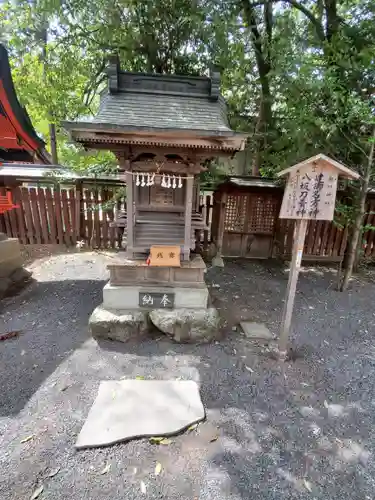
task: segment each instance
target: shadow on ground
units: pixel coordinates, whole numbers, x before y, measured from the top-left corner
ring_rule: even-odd
[[[85,280],[69,280],[65,281],[33,282],[20,295],[1,302],[0,332],[20,331],[17,337],[0,342],[0,355],[2,367],[1,383],[2,387],[2,395],[0,399],[0,416],[9,415],[19,412],[38,388],[55,370],[58,365],[88,338],[88,319],[92,311],[101,301],[101,294],[105,281]]]

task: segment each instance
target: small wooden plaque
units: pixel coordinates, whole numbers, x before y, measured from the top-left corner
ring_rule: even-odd
[[[181,251],[180,246],[152,246],[150,250],[149,263],[150,266],[178,267],[181,267],[181,263],[180,256]]]

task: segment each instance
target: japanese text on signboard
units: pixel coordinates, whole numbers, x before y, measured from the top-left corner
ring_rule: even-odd
[[[319,165],[309,164],[290,174],[287,183],[285,190],[280,214],[280,218],[328,220],[333,220],[336,193],[337,183],[337,173],[332,169],[322,169]]]

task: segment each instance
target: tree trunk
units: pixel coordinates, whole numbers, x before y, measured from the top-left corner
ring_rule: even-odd
[[[55,166],[56,165],[58,164],[57,145],[56,134],[56,128],[54,123],[50,123],[49,125],[50,145],[52,158],[52,162]]]
[[[325,0],[326,24],[326,37],[328,42],[331,42],[332,38],[336,35],[339,29],[340,21],[337,11],[337,0]]]
[[[367,193],[369,188],[374,152],[375,130],[374,126],[368,161],[365,170],[365,174],[361,183],[360,195],[357,214],[354,223],[352,237],[349,246],[347,258],[347,264],[342,282],[340,287],[340,291],[345,291],[348,287],[349,282],[352,275],[354,266],[356,259],[362,228],[363,219],[365,214]]]
[[[260,152],[265,149],[267,142],[267,136],[269,131],[273,129],[272,96],[270,86],[270,75],[271,68],[270,47],[272,40],[272,24],[273,20],[271,3],[267,1],[264,7],[264,20],[266,28],[267,42],[263,48],[263,38],[259,28],[255,9],[248,0],[243,0],[242,5],[244,12],[245,21],[250,31],[252,43],[255,55],[261,89],[261,96],[259,110],[259,136],[257,142],[256,151]],[[253,171],[257,171],[258,165]]]

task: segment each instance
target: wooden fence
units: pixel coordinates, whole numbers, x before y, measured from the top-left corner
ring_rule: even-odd
[[[294,220],[282,220],[278,218],[283,192],[281,188],[258,188],[234,189],[230,186],[223,186],[214,196],[213,223],[211,229],[215,241],[219,231],[220,210],[223,210],[223,226],[222,249],[223,256],[232,257],[259,258],[266,258],[279,257],[287,259],[291,256],[294,232]],[[328,221],[309,221],[305,240],[304,259],[318,261],[342,261],[346,251],[348,236],[348,229],[340,227],[337,223]],[[369,258],[375,258],[375,231],[367,230],[362,236],[362,250],[364,255]],[[367,211],[364,222],[364,226],[375,226],[375,199],[369,195],[367,202]],[[338,197],[343,196],[342,192]]]
[[[342,229],[332,222],[328,221],[309,221],[306,234],[304,252],[304,259],[315,260],[315,261],[324,260],[333,262],[342,260],[345,253],[347,242],[348,232],[347,228]],[[280,225],[279,231],[276,235],[274,253],[285,258],[290,258],[292,251],[294,225],[293,221],[285,220]]]
[[[114,202],[115,193],[122,185],[109,187],[101,186],[94,186],[66,189],[61,189],[50,187],[38,188],[16,187],[12,189],[12,201],[19,207],[0,215],[0,231],[5,233],[10,237],[18,238],[22,244],[63,244],[67,246],[76,246],[78,242],[84,241],[85,245],[94,248],[118,248],[121,244],[121,239],[116,228],[110,224],[114,220],[116,211],[125,209],[125,201],[122,197]],[[201,196],[199,209],[209,227],[212,217],[212,207],[211,196]],[[207,247],[210,237],[209,229],[199,233],[200,244]],[[0,194],[5,194],[5,189],[0,187]]]
[[[99,248],[114,248],[118,245],[116,228],[110,227],[110,223],[114,220],[114,208],[106,205],[114,196],[115,188],[83,189],[33,188],[17,187],[12,190],[13,203],[19,207],[11,210],[0,216],[0,231],[4,232],[10,237],[18,238],[22,244],[64,244],[68,246],[75,246],[79,240],[91,246]],[[115,202],[119,209],[124,205],[122,200]]]
[[[114,202],[115,194],[121,186],[82,185],[66,189],[51,187],[36,188],[16,187],[12,189],[13,202],[19,207],[0,215],[0,231],[5,233],[10,237],[18,238],[22,244],[60,244],[68,246],[76,246],[81,241],[88,247],[105,249],[121,247],[121,241],[116,228],[112,226],[116,211],[125,209],[125,200],[120,198]],[[208,229],[197,232],[197,250],[207,254],[211,241],[217,238],[220,209],[224,209],[224,223],[223,256],[235,257],[266,258],[279,256],[287,259],[291,253],[294,226],[293,221],[278,219],[282,190],[268,190],[242,191],[226,193],[225,207],[221,202],[223,192],[201,194],[199,200],[199,208]],[[347,245],[348,231],[331,222],[321,221],[311,221],[308,226],[304,252],[304,259],[335,261],[342,260]],[[369,230],[363,234],[363,253],[368,258],[375,258],[375,231]],[[375,226],[375,198],[369,197],[364,225]],[[4,188],[0,188],[0,194],[5,194]]]

